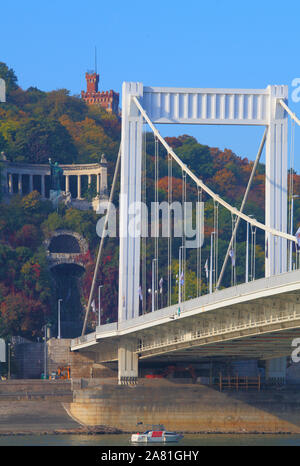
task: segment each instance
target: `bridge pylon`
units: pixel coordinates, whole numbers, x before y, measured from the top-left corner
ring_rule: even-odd
[[[152,123],[163,124],[235,125],[267,127],[266,146],[266,188],[265,207],[266,213],[265,228],[265,273],[266,277],[286,272],[287,266],[287,233],[287,141],[288,115],[280,102],[287,102],[288,94],[288,85],[271,85],[264,89],[214,89],[190,88],[145,87],[142,83],[123,82],[122,91],[121,187],[120,198],[120,243],[118,320],[123,323],[138,317],[139,313],[140,261],[141,218],[131,208],[141,202],[142,138],[143,122],[147,115]],[[130,349],[132,344],[125,341],[119,348],[119,380],[126,375],[127,362],[132,359],[131,373],[137,373],[137,360]],[[130,235],[129,226],[133,222],[134,236]],[[273,230],[280,231],[283,235],[275,237]],[[247,216],[246,221],[252,222]]]

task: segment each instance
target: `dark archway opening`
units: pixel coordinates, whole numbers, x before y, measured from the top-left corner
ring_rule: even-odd
[[[53,330],[53,336],[57,336],[58,332],[58,300],[62,298],[60,316],[61,338],[73,338],[77,337],[81,334],[82,326],[82,320],[81,287],[81,279],[85,271],[83,267],[78,264],[60,264],[50,268],[55,281],[56,313],[53,320],[55,324]]]
[[[50,253],[81,253],[80,246],[78,242],[78,241],[74,236],[66,234],[63,234],[59,235],[52,238],[48,249]]]

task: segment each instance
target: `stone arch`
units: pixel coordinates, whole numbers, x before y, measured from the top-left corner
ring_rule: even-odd
[[[58,229],[51,234],[44,244],[46,249],[49,265],[51,268],[61,264],[76,264],[85,268],[84,263],[84,256],[89,250],[87,241],[78,233],[70,230]]]
[[[88,249],[88,244],[84,237],[76,232],[70,230],[62,229],[58,229],[51,233],[51,235],[45,242],[45,246],[47,250],[51,253],[76,253],[83,254],[87,253]]]

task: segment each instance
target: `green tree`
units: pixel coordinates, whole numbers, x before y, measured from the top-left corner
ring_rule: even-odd
[[[9,68],[4,62],[0,62],[0,78],[4,79],[4,80],[6,84],[6,92],[8,97],[10,95],[12,91],[15,91],[18,87],[17,82],[17,78],[13,69]]]
[[[58,121],[52,120],[46,120],[30,119],[23,122],[15,129],[13,139],[10,144],[9,152],[12,160],[17,162],[42,163],[48,163],[49,156],[63,163],[75,161],[77,156],[77,151],[68,132]]]

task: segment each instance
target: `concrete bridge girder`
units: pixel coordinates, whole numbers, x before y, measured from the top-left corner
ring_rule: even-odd
[[[273,278],[260,280],[246,285],[240,285],[232,290],[231,296],[226,289],[225,300],[221,291],[209,297],[204,296],[188,304],[179,317],[171,320],[172,307],[167,315],[167,309],[156,311],[145,317],[141,316],[134,321],[134,332],[126,325],[118,324],[115,334],[121,344],[125,344],[131,334],[136,346],[129,345],[130,351],[135,353],[140,360],[150,359],[154,361],[195,361],[221,357],[243,359],[268,359],[290,355],[292,351],[291,342],[293,338],[300,338],[300,288],[299,273],[295,271],[275,277],[273,286]],[[81,345],[80,341],[74,344],[74,350]]]
[[[218,313],[214,312],[214,315],[207,319],[205,319],[208,324],[208,328],[211,332],[220,333],[224,332],[223,338],[226,339],[226,334],[237,332],[239,336],[243,336],[249,334],[249,330],[252,334],[258,334],[263,333],[274,327],[276,320],[285,318],[289,321],[293,316],[294,310],[294,299],[284,301],[285,309],[283,312],[281,303],[277,304],[272,300],[266,299],[263,307],[253,313],[249,313],[245,305],[243,312],[239,307],[235,312],[234,307],[229,311],[219,313],[220,315],[218,319]],[[146,348],[152,345],[164,347],[164,351],[169,351],[169,342],[173,340],[176,345],[179,338],[181,341],[190,340],[195,340],[205,338],[202,331],[205,327],[201,313],[198,317],[197,325],[194,320],[192,325],[186,324],[179,328],[177,328],[175,333],[173,328],[169,326],[168,337],[164,342],[159,342],[157,337],[158,333],[153,334],[143,339]],[[280,322],[280,328],[289,328],[289,322]]]

